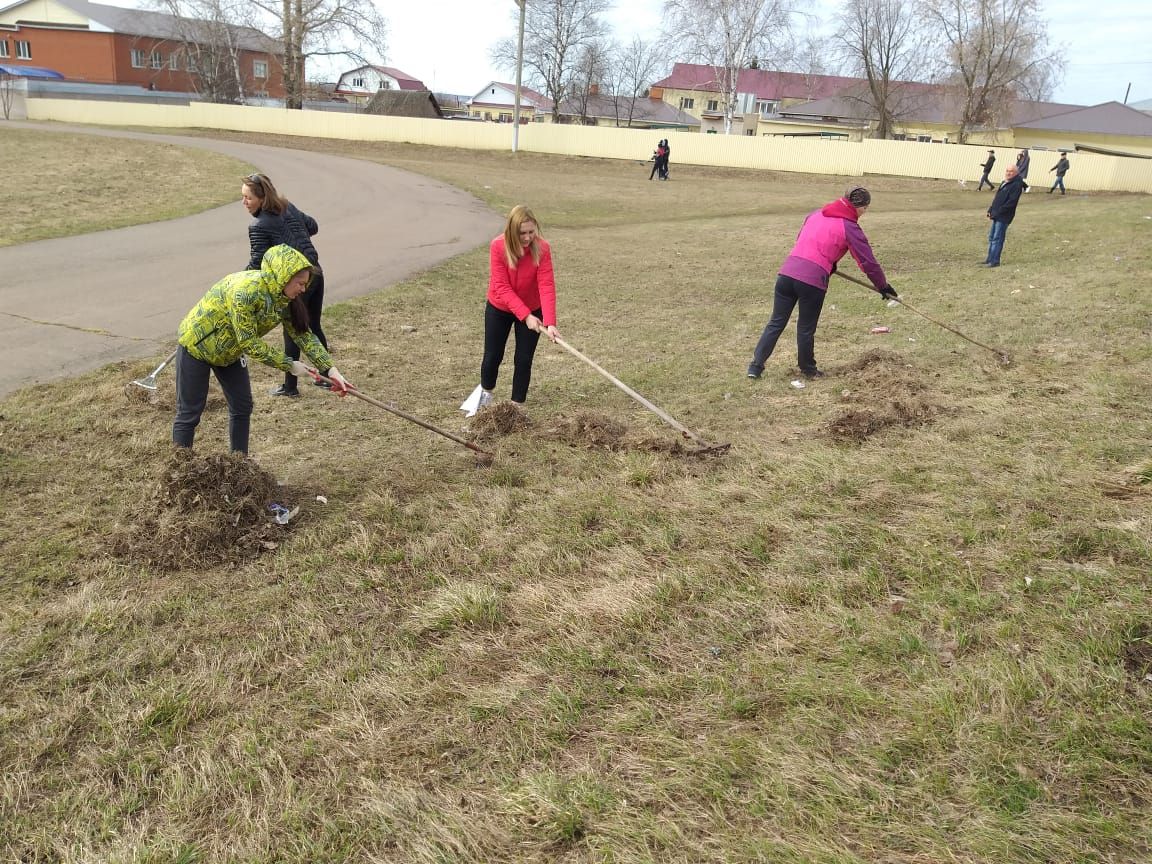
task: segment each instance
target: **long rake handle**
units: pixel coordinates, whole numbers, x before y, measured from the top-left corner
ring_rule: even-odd
[[[678,421],[670,415],[601,367],[594,361],[566,342],[558,336],[555,341],[559,346],[590,366],[637,402],[658,416],[675,429],[703,446],[708,446],[708,442]]]
[[[349,386],[347,390],[348,394],[402,418],[427,430],[440,435],[461,445],[477,453],[490,457],[495,455],[476,445],[402,410],[380,401],[361,392],[354,387]],[[315,378],[332,384],[332,380],[316,372]]]
[[[1006,362],[1010,356],[1005,352],[975,340],[955,328],[932,317],[914,307],[899,297],[893,299],[902,306],[932,323],[977,346],[996,354],[1001,361]],[[840,277],[870,290],[874,290],[872,285],[860,279],[837,270],[836,274]]]

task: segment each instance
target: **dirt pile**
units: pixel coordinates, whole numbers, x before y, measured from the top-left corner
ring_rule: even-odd
[[[248,458],[234,454],[201,455],[192,449],[174,449],[152,486],[110,539],[111,552],[119,557],[161,567],[204,566],[250,558],[277,546],[294,522],[278,525],[268,505],[275,503],[291,510],[291,503],[283,500],[287,492],[273,477]]]
[[[628,430],[625,425],[602,414],[591,412],[580,412],[571,417],[559,417],[545,432],[545,436],[575,446],[587,446],[598,449],[616,450],[625,449]]]
[[[530,428],[531,422],[526,414],[514,403],[509,401],[497,403],[480,409],[476,414],[469,427],[472,438],[477,441],[488,441]]]
[[[847,407],[824,425],[823,434],[839,442],[861,443],[881,431],[890,427],[915,428],[930,425],[943,410],[922,395],[927,387],[904,358],[894,352],[878,349],[866,352],[856,360],[836,371],[837,378],[843,380],[843,393],[841,400]]]

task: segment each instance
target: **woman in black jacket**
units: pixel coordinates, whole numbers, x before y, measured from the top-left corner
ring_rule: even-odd
[[[260,269],[263,254],[273,246],[283,243],[302,253],[310,262],[314,274],[302,298],[309,315],[310,329],[327,350],[328,344],[321,326],[324,291],[324,278],[311,237],[318,232],[318,222],[281,196],[266,175],[258,173],[245,177],[242,182],[242,203],[255,220],[248,227],[250,246],[250,259],[247,269]],[[286,372],[284,383],[272,391],[272,396],[299,397],[297,377]],[[299,360],[299,347],[285,334],[284,343],[285,353],[293,360]]]

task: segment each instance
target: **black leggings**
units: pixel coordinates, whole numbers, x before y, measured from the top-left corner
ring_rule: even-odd
[[[302,296],[309,315],[310,330],[327,350],[328,344],[321,323],[324,294],[324,274],[318,272],[313,276],[308,288]],[[285,329],[283,338],[285,353],[293,360],[299,360],[301,352],[299,347]],[[297,377],[286,372],[284,382],[285,389],[297,389]]]
[[[214,373],[222,388],[229,407],[229,435],[232,452],[248,453],[250,421],[253,405],[250,381],[244,357],[225,367],[215,366],[193,357],[184,347],[179,346],[175,363],[176,381],[177,413],[173,424],[172,439],[177,446],[192,448],[195,434],[207,401],[210,373]]]
[[[797,325],[797,357],[800,370],[809,373],[817,369],[814,353],[814,337],[825,297],[826,291],[779,273],[775,286],[773,313],[762,334],[754,352],[753,365],[761,368],[773,352],[777,341],[787,324],[795,307],[799,305],[799,317]]]
[[[485,330],[484,353],[481,369],[481,386],[488,391],[493,390],[497,383],[499,368],[504,356],[506,345],[510,331],[515,327],[516,341],[514,357],[514,369],[511,400],[522,404],[526,399],[531,377],[533,359],[540,335],[537,331],[531,330],[511,313],[500,310],[487,301],[484,316]],[[542,320],[542,312],[538,309],[531,313]]]

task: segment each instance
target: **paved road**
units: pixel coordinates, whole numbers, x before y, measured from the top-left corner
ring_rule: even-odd
[[[162,357],[183,315],[220,276],[245,268],[248,257],[247,225],[250,218],[240,203],[237,181],[237,202],[196,215],[169,221],[0,248],[0,344],[8,346],[0,396],[32,383],[78,374],[122,358]],[[214,140],[30,123],[12,123],[7,125],[125,138],[141,138],[219,152],[242,159],[269,175],[280,190],[321,225],[315,243],[326,274],[326,303],[376,291],[487,241],[499,231],[503,220],[473,196],[429,178],[370,162],[309,152]]]

